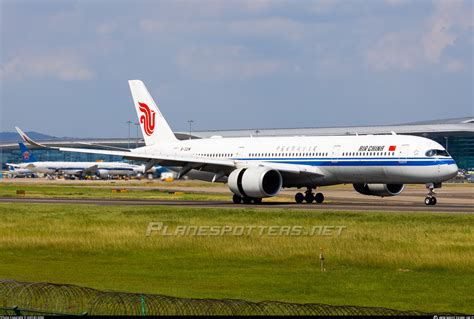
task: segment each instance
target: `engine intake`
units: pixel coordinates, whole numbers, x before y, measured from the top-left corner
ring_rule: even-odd
[[[228,177],[228,184],[231,191],[235,194],[245,197],[261,198],[274,196],[278,194],[282,186],[283,181],[279,171],[264,167],[252,167],[250,168],[243,168],[234,170]]]
[[[390,196],[394,196],[398,195],[402,192],[404,188],[404,184],[353,184],[354,189],[358,192],[365,195],[379,196],[383,197]]]

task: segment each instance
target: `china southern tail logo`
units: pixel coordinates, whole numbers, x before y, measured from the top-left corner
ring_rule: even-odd
[[[144,124],[143,125],[143,128],[146,134],[149,136],[153,134],[155,127],[155,111],[151,110],[148,105],[144,103],[138,102],[139,106],[139,109],[142,114],[140,118],[140,123]]]
[[[27,150],[25,153],[24,151],[23,157],[24,155],[24,160],[29,160],[30,156],[30,154]]]

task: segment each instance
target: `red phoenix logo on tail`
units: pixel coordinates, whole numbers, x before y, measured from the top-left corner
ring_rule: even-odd
[[[24,152],[23,156],[24,154],[24,159],[27,160],[29,160],[30,156],[29,152],[27,151],[25,152]]]
[[[148,105],[144,103],[138,102],[139,106],[139,109],[142,114],[140,118],[140,123],[144,124],[143,125],[144,132],[149,136],[154,133],[155,125],[155,114],[156,112],[150,109]]]

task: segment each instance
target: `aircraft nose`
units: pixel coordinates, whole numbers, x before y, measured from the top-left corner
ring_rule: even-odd
[[[451,164],[447,165],[446,170],[446,174],[448,178],[453,178],[457,176],[458,172],[458,167],[456,163]]]

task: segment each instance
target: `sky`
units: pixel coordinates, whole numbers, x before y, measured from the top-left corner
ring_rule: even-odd
[[[85,137],[127,137],[129,120],[137,121],[127,79],[142,79],[174,131],[189,131],[188,120],[193,120],[193,130],[381,125],[474,115],[474,1],[450,0],[443,1],[373,0],[340,0],[298,1],[290,0],[164,1],[84,0],[80,1],[0,0],[1,40],[0,71],[1,90],[0,131],[12,131],[15,126],[56,136]]]

